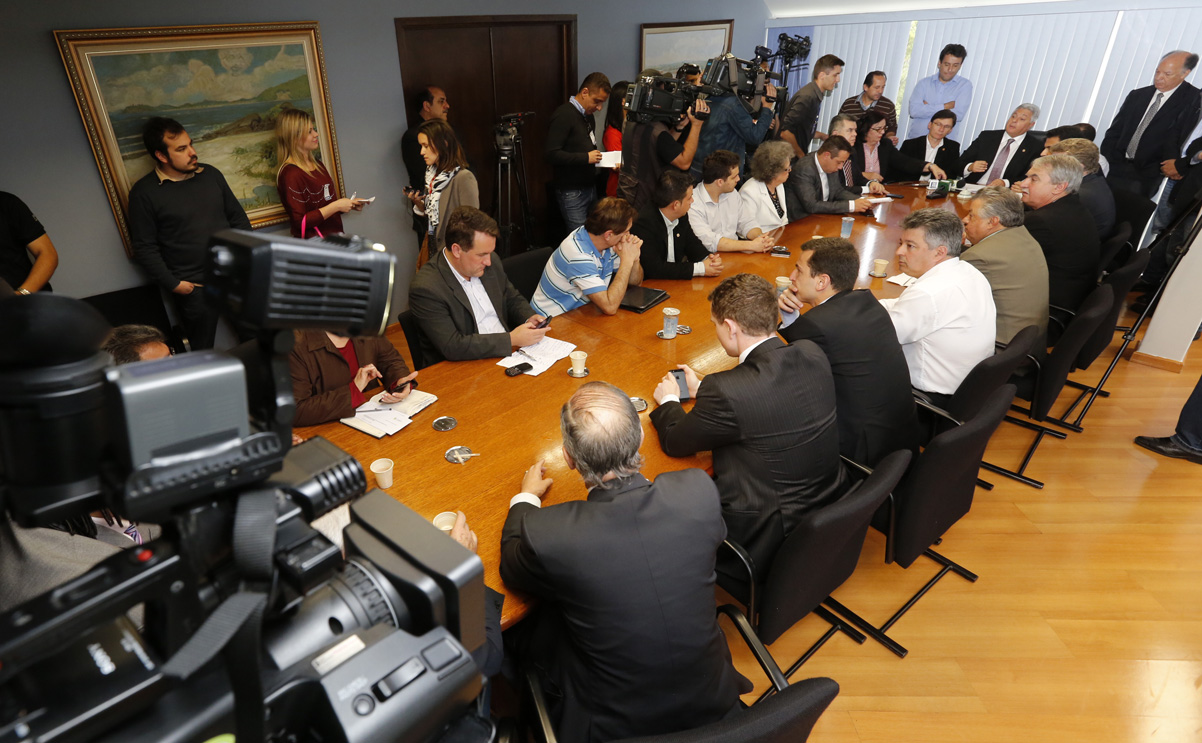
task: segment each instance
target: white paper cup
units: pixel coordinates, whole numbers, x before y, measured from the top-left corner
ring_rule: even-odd
[[[789,277],[779,276],[775,278],[776,293],[779,297],[785,290],[790,288],[791,284],[791,280]]]
[[[587,356],[587,352],[581,351],[572,351],[569,355],[572,371],[577,374],[582,374],[585,368]]]
[[[435,516],[432,520],[433,525],[437,528],[449,534],[452,530],[457,520],[457,512],[442,512]]]
[[[890,261],[884,259],[874,259],[874,273],[879,276],[883,276],[887,274]]]
[[[373,461],[370,465],[370,469],[375,475],[378,487],[386,489],[392,486],[393,482],[393,474],[394,464],[393,460],[386,458],[382,458]]]

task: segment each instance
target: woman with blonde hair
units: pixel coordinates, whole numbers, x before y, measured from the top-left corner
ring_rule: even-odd
[[[462,148],[451,126],[443,119],[430,119],[418,126],[417,135],[421,155],[427,166],[422,190],[407,191],[416,213],[427,216],[429,221],[427,237],[428,255],[431,259],[444,247],[447,217],[458,207],[464,205],[479,208],[479,197],[477,180],[470,170]],[[418,267],[424,262],[423,257],[419,256]]]
[[[361,199],[337,198],[333,181],[325,167],[314,158],[314,152],[320,147],[314,117],[306,111],[289,107],[282,111],[277,118],[275,131],[277,140],[277,161],[280,167],[277,173],[277,187],[281,202],[290,220],[293,237],[309,237],[319,234],[334,234],[343,232],[341,215],[353,209],[360,211],[367,202]]]

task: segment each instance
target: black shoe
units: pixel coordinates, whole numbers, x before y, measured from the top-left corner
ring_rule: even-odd
[[[1202,464],[1202,455],[1184,447],[1176,442],[1172,437],[1157,437],[1139,436],[1134,439],[1134,443],[1156,453],[1167,457],[1184,459],[1197,464]]]

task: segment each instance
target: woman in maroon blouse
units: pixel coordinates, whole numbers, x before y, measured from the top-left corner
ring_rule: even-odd
[[[340,215],[354,209],[360,211],[367,202],[361,199],[337,198],[334,183],[325,167],[315,159],[313,153],[320,147],[314,117],[301,109],[286,109],[278,115],[276,126],[277,146],[277,160],[281,166],[277,175],[277,186],[281,202],[290,218],[291,234],[295,237],[309,237],[344,232]]]

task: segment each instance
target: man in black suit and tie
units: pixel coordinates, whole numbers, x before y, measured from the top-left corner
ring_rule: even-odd
[[[792,284],[777,299],[783,318],[780,334],[791,343],[803,340],[813,341],[824,351],[830,363],[834,381],[841,455],[873,468],[885,455],[900,449],[916,450],[918,435],[916,412],[907,363],[888,313],[869,290],[854,290],[860,263],[858,252],[848,240],[837,238],[815,238],[802,245],[798,260],[790,277]],[[811,305],[811,310],[799,315],[803,303]]]
[[[1175,50],[1165,55],[1156,68],[1153,85],[1133,90],[1127,96],[1103,138],[1100,150],[1110,164],[1108,179],[1113,188],[1139,193],[1148,198],[1154,197],[1162,179],[1161,166],[1164,161],[1176,158],[1199,117],[1200,105],[1199,89],[1184,80],[1198,63],[1198,54]]]
[[[764,278],[746,273],[727,278],[710,294],[711,316],[719,342],[727,354],[740,360],[735,368],[700,378],[690,367],[682,365],[690,396],[697,400],[688,414],[679,403],[679,388],[672,373],[665,376],[653,394],[659,406],[650,416],[665,452],[671,456],[688,456],[707,449],[713,452],[713,469],[730,538],[748,550],[760,575],[766,575],[778,548],[805,512],[831,503],[842,495],[847,485],[840,460],[834,384],[829,363],[820,349],[808,340],[786,345],[776,334],[778,312],[774,288]],[[719,564],[719,583],[738,594],[738,571],[724,561]]]
[[[1023,178],[1031,162],[1040,155],[1044,147],[1042,138],[1028,133],[1040,116],[1040,108],[1032,103],[1022,103],[1012,112],[1004,130],[988,130],[981,133],[961,156],[959,172],[963,173],[967,182],[989,185],[1002,180],[1007,187]]]
[[[447,247],[418,271],[410,288],[410,309],[422,332],[421,345],[425,356],[432,363],[445,359],[454,361],[508,356],[514,347],[530,345],[542,339],[548,329],[537,327],[543,319],[509,281],[500,262],[492,262],[499,226],[490,216],[471,206],[459,206],[448,217],[446,236]]]
[[[843,186],[841,171],[850,158],[852,147],[845,138],[832,136],[826,139],[816,152],[795,161],[785,186],[786,204],[786,213],[794,220],[813,214],[843,214],[871,210],[872,203],[859,192]]]
[[[693,469],[661,474],[652,483],[639,473],[643,432],[639,417],[626,394],[605,382],[585,383],[561,409],[564,459],[570,468],[578,470],[589,489],[587,498],[540,508],[550,484],[540,460],[524,474],[521,493],[512,499],[502,535],[500,573],[507,586],[540,598],[539,612],[521,623],[507,639],[514,651],[540,675],[560,740],[590,742],[658,735],[704,725],[737,713],[740,692],[751,687],[735,670],[714,609],[715,556],[726,534],[716,485],[704,471]]]
[[[630,232],[644,241],[640,259],[645,279],[685,279],[697,276],[718,276],[722,269],[722,259],[718,253],[710,253],[691,228],[688,214],[693,202],[693,187],[690,176],[683,171],[667,170],[660,174],[654,186],[651,203],[644,207],[634,222]]]
[[[1100,256],[1100,242],[1093,218],[1076,193],[1084,176],[1084,169],[1078,160],[1067,154],[1053,154],[1036,159],[1031,165],[1026,178],[1020,184],[1023,204],[1033,210],[1026,213],[1024,226],[1040,245],[1046,260],[1049,279],[1049,300],[1051,305],[1075,311],[1097,284]]]
[[[935,113],[928,124],[928,135],[905,140],[899,148],[899,152],[924,162],[935,164],[951,177],[959,175],[960,147],[959,142],[946,138],[956,124],[956,115],[952,110],[944,109]]]

